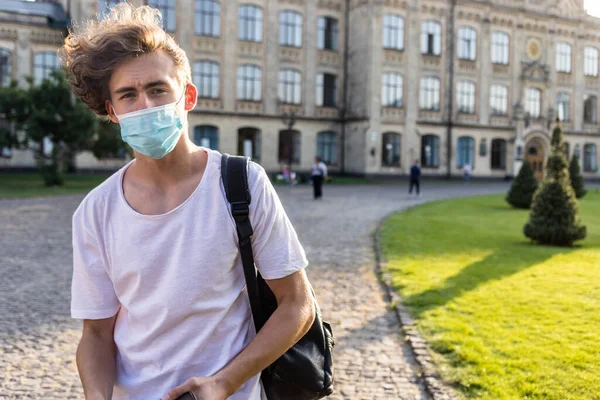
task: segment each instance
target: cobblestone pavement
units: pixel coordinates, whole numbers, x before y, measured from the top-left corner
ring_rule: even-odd
[[[380,219],[392,212],[418,203],[440,198],[506,191],[506,183],[474,183],[470,185],[425,182],[423,198],[407,198],[405,185],[325,186],[323,201],[312,201],[310,188],[306,186],[277,188],[283,203],[299,233],[311,264],[307,271],[316,291],[324,317],[332,323],[336,339],[335,357],[337,386],[332,399],[422,399],[428,398],[417,376],[415,364],[410,348],[403,342],[395,314],[387,309],[382,290],[375,277],[371,234]],[[74,360],[75,351],[80,335],[80,322],[69,319],[71,267],[71,215],[83,197],[71,196],[47,199],[0,200],[0,370],[0,399],[78,399],[83,398]]]

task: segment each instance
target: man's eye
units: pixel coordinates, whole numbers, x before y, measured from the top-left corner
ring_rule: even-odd
[[[133,93],[127,93],[121,97],[121,99],[130,98],[134,96]]]
[[[161,94],[166,93],[166,90],[162,89],[154,89],[153,92],[153,94]]]

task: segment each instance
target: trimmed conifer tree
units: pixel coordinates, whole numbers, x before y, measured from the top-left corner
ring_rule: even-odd
[[[548,159],[546,169],[546,175],[539,189],[535,194],[528,222],[524,227],[525,236],[540,244],[563,246],[571,246],[575,241],[584,239],[586,235],[586,227],[582,225],[579,216],[578,202],[570,182],[567,161],[563,151],[563,140],[561,127],[557,125],[553,132],[551,153]]]
[[[579,164],[579,160],[576,154],[574,154],[571,160],[569,167],[570,182],[575,192],[576,198],[581,198],[588,192],[584,187],[583,175],[582,177]]]
[[[538,183],[535,177],[534,172],[528,160],[525,160],[506,197],[506,201],[514,207],[519,208],[528,209],[531,207],[533,196],[538,187]]]

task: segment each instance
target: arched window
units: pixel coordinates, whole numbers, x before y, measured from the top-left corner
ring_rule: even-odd
[[[316,154],[322,161],[328,165],[337,165],[337,154],[338,150],[337,139],[337,134],[334,132],[319,132],[317,135],[317,149]]]
[[[597,48],[587,46],[584,50],[584,74],[587,76],[591,76],[595,77],[598,76],[598,65],[599,53]]]
[[[214,0],[195,0],[195,11],[194,26],[195,34],[201,36],[220,37],[220,4]]]
[[[431,55],[441,55],[441,24],[437,21],[431,20],[427,20],[422,22],[421,33],[421,53]]]
[[[280,45],[284,46],[301,47],[302,45],[302,15],[298,12],[286,10],[280,13],[279,33]]]
[[[39,85],[45,79],[49,78],[51,73],[59,68],[59,60],[57,54],[54,52],[37,52],[34,56],[34,84]]]
[[[291,104],[301,104],[302,81],[300,72],[292,69],[282,69],[279,73],[279,80],[278,93],[279,99],[282,103]]]
[[[428,168],[439,168],[439,136],[430,134],[422,137],[421,152],[421,163],[423,167]]]
[[[214,126],[208,125],[203,125],[195,127],[194,132],[194,144],[215,150],[218,150],[219,143],[218,136],[218,128]]]
[[[192,73],[193,81],[198,90],[198,97],[203,98],[219,98],[219,88],[220,84],[219,73],[219,64],[211,61],[198,61],[193,64]]]
[[[492,139],[491,158],[491,169],[499,169],[504,170],[506,167],[506,140],[502,139]]]
[[[383,47],[387,49],[404,50],[404,20],[401,16],[394,14],[385,14],[383,18]]]
[[[490,104],[492,115],[496,115],[500,116],[507,115],[508,107],[508,87],[504,85],[498,84],[492,84],[490,90]]]
[[[279,133],[279,162],[289,164],[300,164],[301,156],[301,136],[300,132],[293,130],[281,130]]]
[[[583,166],[584,171],[589,172],[595,172],[597,163],[596,160],[596,144],[584,144],[584,155]]]
[[[382,105],[386,107],[403,107],[403,79],[401,74],[393,72],[386,72],[383,74],[382,85]]]
[[[470,137],[459,137],[458,140],[457,163],[457,167],[460,168],[467,164],[471,165],[473,168],[474,162],[474,139]]]
[[[162,15],[162,21],[163,27],[166,31],[170,32],[174,32],[176,24],[175,11],[175,0],[148,0],[148,5],[159,10]]]
[[[254,101],[260,101],[262,96],[262,73],[261,68],[255,65],[242,65],[238,67],[237,84],[237,100]]]
[[[421,78],[420,85],[420,108],[424,110],[439,111],[440,109],[440,82],[439,78],[430,76]]]
[[[11,53],[8,49],[0,48],[0,87],[9,85],[11,81],[12,75],[11,77],[12,67],[12,60]]]
[[[261,8],[255,5],[244,4],[239,7],[238,17],[239,15],[238,24],[238,36],[239,40],[257,42],[262,42],[263,26],[263,12]]]
[[[317,45],[318,49],[323,50],[338,51],[338,22],[336,18],[321,16],[318,20],[318,26]]]
[[[458,54],[459,59],[472,60],[474,61],[476,58],[477,36],[475,29],[468,27],[463,27],[459,29],[459,35],[458,33],[459,40],[458,47],[459,45]]]
[[[401,136],[398,134],[389,132],[382,135],[382,165],[389,167],[400,167],[401,147]]]
[[[468,81],[462,81],[458,83],[457,98],[457,102],[458,112],[460,113],[475,114],[475,83]]]
[[[248,127],[238,129],[238,155],[240,155],[251,158],[254,162],[260,162],[261,154],[261,133],[259,129]]]
[[[593,124],[597,123],[597,100],[596,96],[590,95],[585,95],[584,100],[584,122],[587,123]]]

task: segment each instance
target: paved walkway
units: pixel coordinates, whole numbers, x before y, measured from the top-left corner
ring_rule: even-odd
[[[417,376],[415,364],[410,349],[402,340],[395,314],[387,309],[383,293],[374,274],[374,258],[371,235],[379,220],[391,212],[434,199],[507,191],[506,183],[474,183],[470,185],[425,182],[423,198],[407,198],[405,185],[325,186],[323,201],[312,201],[310,187],[279,187],[278,191],[306,249],[310,263],[308,273],[317,293],[324,317],[332,322],[337,344],[335,350],[337,389],[332,399],[427,399],[426,393]],[[0,399],[82,399],[82,392],[74,361],[76,346],[80,336],[80,323],[69,318],[71,267],[71,215],[81,200],[80,195],[50,199],[0,200],[0,346]]]

